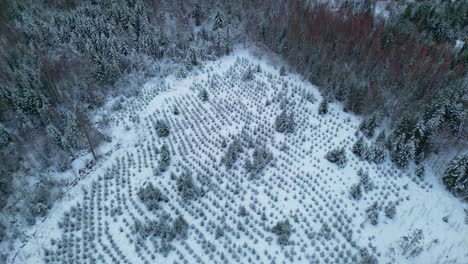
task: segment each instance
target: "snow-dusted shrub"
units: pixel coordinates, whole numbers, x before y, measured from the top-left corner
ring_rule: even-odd
[[[346,166],[347,160],[346,154],[344,148],[340,148],[332,150],[326,154],[325,158],[329,161],[336,164],[339,168],[343,168]]]

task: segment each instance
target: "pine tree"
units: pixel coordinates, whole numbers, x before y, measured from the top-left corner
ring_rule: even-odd
[[[167,124],[164,120],[157,120],[155,124],[155,128],[156,132],[159,137],[165,137],[169,136],[170,132],[169,126]]]
[[[218,11],[214,19],[214,22],[212,30],[215,31],[219,29],[225,28],[224,27],[224,21],[221,16],[220,12]]]
[[[353,146],[352,149],[353,154],[354,154],[361,159],[363,159],[366,146],[365,145],[364,138],[362,137],[360,137]]]
[[[203,12],[201,7],[199,3],[195,3],[194,9],[192,15],[193,18],[195,22],[195,26],[199,26],[201,25],[201,21],[203,16]]]
[[[277,241],[279,245],[288,245],[289,243],[289,238],[292,233],[292,227],[288,220],[283,220],[285,221],[279,221],[276,225],[272,227],[271,231],[277,235],[278,236],[278,240]]]
[[[149,211],[154,210],[155,210],[159,208],[159,202],[166,201],[167,201],[167,199],[158,188],[156,188],[151,182],[144,187],[141,187],[137,194],[141,201],[145,204]]]
[[[165,172],[170,164],[171,156],[170,158],[170,153],[167,146],[165,145],[164,144],[161,148],[160,153],[160,158],[158,167],[161,172]]]
[[[360,129],[366,137],[370,138],[373,137],[375,130],[375,129],[377,126],[377,120],[376,115],[372,115],[370,119],[367,120],[363,120],[359,127]]]
[[[449,164],[446,170],[442,179],[446,187],[455,194],[460,195],[466,200],[468,200],[468,155],[466,154],[461,156],[455,157]]]
[[[377,225],[378,223],[379,212],[378,207],[378,203],[376,202],[374,202],[371,206],[366,209],[367,219],[368,217],[368,219],[372,225]]]
[[[356,184],[352,186],[351,185],[350,193],[351,197],[356,200],[360,200],[361,196],[362,198],[362,193],[360,184]]]
[[[324,115],[328,113],[328,103],[326,99],[323,99],[320,105],[319,104],[319,108],[318,112],[320,115]]]
[[[238,153],[242,151],[242,147],[238,139],[235,139],[229,146],[226,152],[221,161],[224,165],[225,164],[228,169],[232,168],[238,157]]]
[[[284,109],[283,111],[280,115],[276,117],[275,122],[275,130],[280,133],[288,134],[289,133],[293,133],[295,129],[295,125],[294,118],[292,114],[288,115]]]
[[[189,69],[193,67],[193,66],[197,66],[199,64],[198,61],[195,51],[193,48],[190,48],[188,51],[186,60],[186,64]]]
[[[208,91],[204,88],[200,91],[199,96],[199,98],[204,102],[208,101],[209,100],[209,96]]]
[[[395,141],[393,141],[391,157],[392,161],[399,167],[401,168],[405,168],[408,166],[409,162],[413,161],[415,158],[416,149],[415,144],[413,140],[405,141],[403,137],[402,136],[395,138]]]
[[[329,161],[336,164],[339,168],[343,168],[346,166],[347,160],[347,159],[344,148],[340,148],[332,150],[326,154],[325,158]]]
[[[388,218],[393,219],[395,216],[396,212],[396,208],[395,204],[391,203],[389,203],[385,208],[384,210],[385,214]]]
[[[180,215],[174,220],[172,229],[177,239],[184,239],[186,238],[188,234],[188,230],[189,226],[187,222],[183,217],[183,216]]]
[[[184,200],[191,200],[197,198],[201,193],[200,189],[197,187],[193,181],[192,175],[188,172],[184,172],[177,178],[176,182],[176,186],[178,191]]]

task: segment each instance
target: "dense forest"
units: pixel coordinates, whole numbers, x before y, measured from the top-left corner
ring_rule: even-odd
[[[104,105],[109,98],[122,93],[129,97],[139,94],[138,86],[150,78],[167,76],[174,73],[181,78],[204,61],[210,61],[230,53],[236,45],[258,45],[279,55],[288,63],[290,71],[295,71],[320,88],[324,97],[323,108],[328,102],[341,101],[345,110],[365,117],[359,129],[373,142],[370,147],[362,143],[355,150],[371,162],[380,158],[376,152],[381,146],[389,151],[391,160],[402,169],[414,163],[424,169],[428,158],[439,162],[441,181],[456,195],[468,200],[467,112],[468,64],[468,1],[396,1],[385,7],[386,16],[378,12],[378,1],[339,1],[333,5],[323,2],[275,0],[189,0],[83,0],[39,1],[2,0],[0,5],[0,207],[5,212],[20,199],[25,205],[21,212],[32,224],[37,216],[45,214],[59,194],[61,183],[48,176],[50,171],[64,171],[69,169],[74,158],[84,152],[91,152],[96,161],[100,158],[94,151],[100,143],[110,139],[105,132],[107,119],[93,120],[93,111]],[[378,126],[385,131],[376,136]]]

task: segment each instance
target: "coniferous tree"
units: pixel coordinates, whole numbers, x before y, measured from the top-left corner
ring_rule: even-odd
[[[340,168],[344,168],[345,167],[347,162],[347,158],[345,153],[345,149],[343,148],[338,148],[328,152],[325,157],[327,160],[333,163],[338,164],[336,165]]]
[[[372,225],[376,225],[378,224],[378,220],[379,214],[378,206],[377,202],[374,202],[371,206],[366,209],[366,211],[367,217],[370,222]]]
[[[280,115],[276,117],[275,122],[275,130],[280,133],[288,134],[289,133],[293,133],[295,129],[295,125],[294,118],[292,114],[288,115],[284,109],[283,111]]]
[[[384,210],[385,214],[388,218],[393,219],[395,216],[396,212],[396,208],[395,204],[391,203],[387,205]]]
[[[191,200],[196,198],[201,194],[201,190],[196,186],[193,180],[192,175],[188,172],[184,172],[177,178],[176,183],[177,189],[180,194],[184,200]]]
[[[186,238],[188,234],[188,230],[189,226],[187,222],[183,217],[183,216],[180,215],[174,220],[172,228],[176,238],[180,239],[184,239]]]
[[[220,12],[218,11],[216,15],[215,16],[213,26],[213,31],[217,31],[216,30],[224,28],[225,24],[224,26],[224,21],[222,17],[221,16]]]
[[[283,220],[285,221],[279,221],[276,225],[272,227],[271,231],[277,235],[278,236],[278,240],[277,241],[279,245],[288,245],[289,243],[289,238],[292,233],[292,227],[288,220]]]
[[[137,194],[141,201],[145,204],[149,211],[154,210],[159,208],[159,203],[165,201],[167,201],[167,199],[158,188],[156,188],[151,182],[144,187],[141,187]]]
[[[326,99],[323,99],[319,106],[319,108],[318,112],[320,115],[324,115],[328,113],[328,103]]]
[[[466,200],[468,200],[468,155],[463,155],[454,158],[449,164],[446,170],[442,179],[446,187],[452,192],[458,195],[460,195]]]
[[[155,126],[156,132],[159,137],[165,137],[169,136],[170,132],[169,126],[167,124],[164,120],[157,120]]]
[[[351,185],[350,193],[351,197],[356,200],[360,200],[360,199],[362,196],[361,186],[360,184],[356,184],[352,186]]]
[[[209,100],[209,96],[208,91],[204,88],[200,91],[199,96],[199,98],[203,101],[205,102]]]
[[[365,145],[364,138],[362,137],[360,137],[353,146],[352,149],[352,151],[355,155],[361,159],[363,159],[366,146]]]
[[[170,153],[167,146],[165,145],[164,144],[161,148],[160,153],[160,157],[159,162],[158,169],[162,172],[166,171],[170,164],[171,156],[170,158]]]

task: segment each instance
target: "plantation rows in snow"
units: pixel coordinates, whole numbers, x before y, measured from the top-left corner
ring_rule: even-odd
[[[295,263],[377,263],[468,263],[467,248],[468,235],[462,204],[450,196],[431,175],[420,180],[411,170],[401,171],[387,161],[378,165],[361,160],[352,154],[352,147],[359,137],[359,118],[343,111],[340,105],[330,102],[327,114],[320,115],[318,110],[322,99],[316,87],[302,80],[300,76],[282,72],[270,62],[252,55],[246,50],[236,50],[232,55],[207,64],[181,81],[171,78],[146,84],[138,98],[122,98],[123,109],[113,113],[113,142],[101,147],[102,158],[66,196],[53,207],[47,219],[30,230],[31,236],[10,261],[16,263]],[[329,151],[344,147],[347,162],[342,169],[325,158]],[[284,112],[288,122],[282,134],[276,131],[277,116]],[[350,192],[359,182],[360,199],[353,198]],[[418,240],[412,235],[422,235]]]

